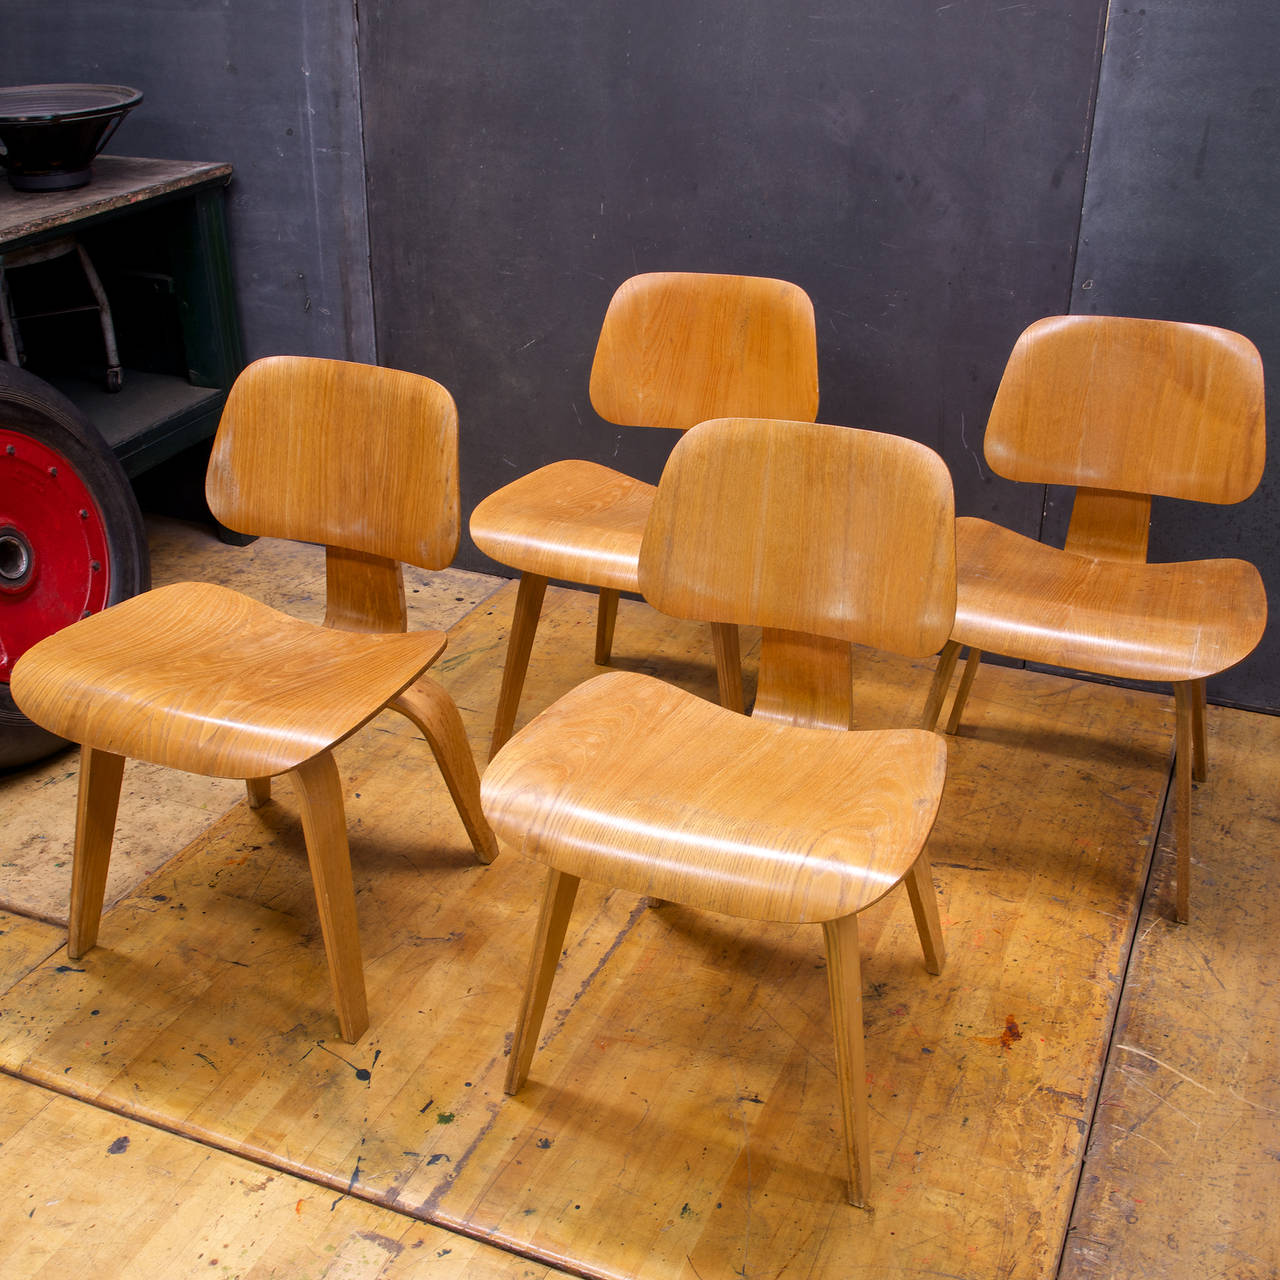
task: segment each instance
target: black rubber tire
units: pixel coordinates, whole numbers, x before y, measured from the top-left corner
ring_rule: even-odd
[[[108,606],[148,589],[150,584],[150,560],[142,516],[126,474],[96,427],[70,400],[40,378],[0,360],[0,427],[28,435],[63,454],[100,509],[111,566]],[[65,745],[64,741],[30,721],[14,705],[7,683],[0,682],[0,771],[36,761]]]

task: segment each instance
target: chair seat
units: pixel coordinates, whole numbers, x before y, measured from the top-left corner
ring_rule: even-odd
[[[1205,678],[1240,662],[1258,644],[1266,624],[1266,596],[1260,576],[1253,565],[1235,558],[1156,564],[1101,560],[1056,549],[979,518],[957,519],[958,600],[953,638],[958,644],[1029,661],[1117,677],[1176,683]]]
[[[595,463],[579,460],[564,460],[542,467],[488,496],[474,509],[469,526],[477,547],[499,562],[525,572],[617,590],[638,591],[637,564],[643,532],[656,487]]]
[[[491,762],[482,780],[483,807],[497,835],[517,850],[562,872],[666,900],[745,918],[791,922],[826,922],[849,916],[885,895],[911,869],[934,822],[944,779],[946,750],[942,737],[922,730],[851,732],[757,723],[648,676],[613,672],[581,684],[530,723]]]
[[[13,670],[12,690],[27,714],[61,736],[104,751],[209,776],[261,779],[292,769],[354,732],[422,674],[445,648],[445,633],[374,634],[339,631],[300,621],[231,590],[207,583],[179,583],[136,596],[47,638],[27,652]]]

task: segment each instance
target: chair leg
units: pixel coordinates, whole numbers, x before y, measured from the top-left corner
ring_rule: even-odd
[[[600,588],[599,595],[595,649],[595,664],[604,666],[609,665],[616,622],[620,591],[614,589]]]
[[[841,1097],[848,1176],[848,1201],[856,1207],[868,1208],[869,1136],[859,949],[856,915],[823,924],[826,945],[828,974],[834,1033],[838,1085]]]
[[[117,754],[82,746],[81,755],[68,934],[69,958],[78,959],[96,944],[101,916],[125,758]]]
[[[926,849],[922,850],[905,878],[905,883],[921,942],[926,970],[932,974],[940,974],[946,961],[946,950],[939,917],[936,891],[932,882],[931,865]]]
[[[504,665],[490,748],[491,759],[512,735],[533,642],[548,581],[547,577],[526,573],[521,575]]]
[[[934,675],[922,714],[920,727],[930,731],[935,730],[961,646],[955,641],[949,639],[943,647],[939,655]]]
[[[247,801],[250,808],[255,810],[260,808],[271,801],[271,780],[269,776],[265,778],[255,778],[246,780]]]
[[[961,678],[952,705],[951,711],[946,728],[946,732],[953,735],[958,731],[962,714],[981,660],[981,650],[971,647],[968,652]]]
[[[1195,705],[1197,697],[1193,681],[1174,684],[1176,715],[1175,746],[1175,835],[1177,864],[1175,906],[1176,919],[1181,923],[1189,922],[1190,864],[1190,814],[1192,795]]]
[[[711,627],[717,674],[719,700],[722,707],[742,714],[745,709],[740,648],[739,630],[736,624],[712,623]]]
[[[1193,760],[1193,779],[1198,782],[1204,782],[1207,776],[1207,736],[1206,732],[1207,680],[1201,679],[1192,682],[1192,726],[1194,745]]]
[[[480,862],[491,863],[498,852],[496,839],[481,809],[480,779],[457,706],[445,689],[429,677],[424,676],[390,703],[389,707],[407,717],[419,730],[429,744]]]
[[[368,1027],[367,1004],[359,941],[354,890],[340,779],[331,751],[325,750],[292,771],[298,786],[302,824],[342,1039],[355,1043]]]
[[[579,878],[552,869],[549,874],[532,950],[524,997],[512,1044],[504,1090],[509,1095],[515,1095],[526,1082],[579,884]]]

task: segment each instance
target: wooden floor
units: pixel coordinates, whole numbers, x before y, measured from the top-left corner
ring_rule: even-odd
[[[513,1100],[500,1089],[542,872],[512,853],[478,867],[427,749],[398,717],[380,717],[341,749],[373,1026],[355,1047],[338,1041],[295,803],[288,787],[258,812],[241,804],[239,788],[130,765],[99,947],[73,964],[63,946],[76,760],[65,754],[0,782],[0,1276],[554,1277],[1129,1277],[1258,1279],[1280,1275],[1279,985],[1271,962],[1280,925],[1272,872],[1280,847],[1276,786],[1280,719],[1211,709],[1209,781],[1196,788],[1193,923],[1172,925],[1168,829],[1172,700],[1047,675],[984,667],[951,754],[948,788],[931,847],[950,959],[941,977],[925,973],[905,896],[893,895],[862,916],[874,1211],[845,1205],[821,931],[741,924],[583,887],[528,1088]],[[479,760],[485,753],[514,585],[452,573],[411,579],[414,620],[452,628],[438,674],[459,703]],[[153,525],[157,582],[203,576],[316,617],[324,580],[319,551],[266,542],[232,549],[185,525]],[[710,694],[715,683],[707,635],[624,600],[617,629],[617,661]],[[593,596],[552,590],[523,705],[528,715],[592,672]],[[859,663],[864,725],[898,723],[919,713],[930,668],[866,654]]]

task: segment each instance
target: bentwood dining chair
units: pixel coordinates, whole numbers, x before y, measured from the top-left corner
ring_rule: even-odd
[[[369,1024],[341,785],[331,750],[385,708],[402,713],[422,731],[435,755],[480,861],[489,862],[497,849],[479,804],[479,779],[456,706],[442,687],[423,674],[446,647],[442,631],[407,632],[401,561],[436,570],[451,561],[460,531],[456,410],[448,391],[430,379],[405,372],[331,360],[277,356],[244,369],[229,395],[210,460],[206,489],[210,507],[221,523],[243,533],[321,543],[326,547],[327,611],[323,627],[297,620],[232,590],[208,583],[178,583],[136,596],[54,634],[28,650],[12,671],[12,693],[25,714],[55,733],[82,744],[68,949],[78,960],[97,940],[124,762],[127,756],[208,776],[244,778],[255,807],[270,798],[270,777],[289,773],[297,791],[341,1034],[354,1042]]]
[[[1264,586],[1254,565],[1232,558],[1160,563],[1147,562],[1152,495],[1218,504],[1238,503],[1252,494],[1262,475],[1265,450],[1264,389],[1261,360],[1253,344],[1239,333],[1203,325],[1118,317],[1062,316],[1038,320],[1017,339],[987,423],[985,457],[997,475],[1026,483],[1076,486],[1065,546],[1061,550],[979,518],[957,521],[958,595],[955,628],[940,658],[925,714],[926,727],[937,722],[960,648],[969,651],[946,728],[955,733],[983,651],[1109,677],[1172,683],[1175,696],[1177,881],[1175,911],[1180,922],[1189,919],[1192,780],[1206,777],[1205,680],[1244,659],[1262,639],[1267,613]]]
[[[588,387],[593,407],[604,420],[617,425],[685,430],[704,419],[735,416],[814,420],[818,404],[816,340],[812,304],[800,287],[775,279],[726,275],[663,272],[634,276],[619,287],[606,310]],[[600,588],[595,659],[601,666],[609,662],[620,592],[637,590],[637,556],[655,486],[586,460],[563,460],[544,466],[489,495],[475,508],[470,523],[471,536],[482,551],[521,574],[493,729],[491,755],[507,740],[513,729],[547,583],[553,577]],[[721,702],[740,711],[742,692],[737,630],[716,624],[713,634]]]
[[[506,1091],[516,1093],[527,1078],[578,885],[583,878],[661,900],[753,920],[823,925],[850,1201],[867,1202],[869,1152],[857,914],[902,883],[906,885],[929,972],[941,972],[944,948],[926,844],[938,807],[945,775],[945,739],[920,728],[852,731],[852,642],[919,657],[935,654],[951,629],[955,601],[953,496],[942,459],[922,445],[891,435],[803,422],[722,419],[697,426],[676,445],[658,486],[638,559],[640,588],[651,605],[676,617],[762,627],[758,702],[747,718],[649,676],[620,672],[597,676],[568,693],[516,734],[491,762],[481,781],[484,810],[500,840],[549,870],[508,1071]]]

